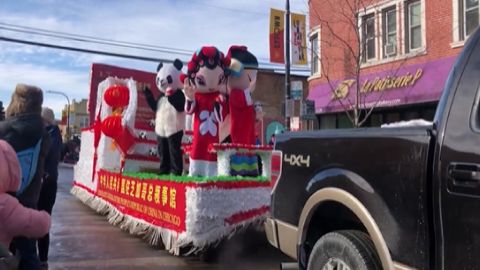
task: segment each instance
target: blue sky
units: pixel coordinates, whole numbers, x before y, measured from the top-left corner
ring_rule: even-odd
[[[280,0],[244,0],[240,1],[224,0],[148,0],[125,1],[106,0],[102,1],[90,0],[81,1],[65,0],[1,0],[0,5],[0,24],[11,24],[97,37],[108,39],[177,48],[193,51],[204,45],[214,45],[225,52],[231,44],[246,45],[256,55],[260,62],[268,62],[268,50],[269,8],[284,9],[285,2]],[[0,41],[0,99],[6,107],[10,101],[11,94],[16,84],[21,82],[36,85],[45,90],[64,91],[72,99],[86,98],[88,94],[90,65],[95,62],[115,65],[149,71],[155,71],[157,63],[57,50]],[[170,59],[179,58],[186,61],[189,56],[83,43],[8,31],[0,27],[0,36],[120,53]],[[53,108],[58,119],[62,107],[66,103],[64,98],[56,95],[45,94],[44,104]],[[307,14],[307,0],[290,0],[292,12]]]

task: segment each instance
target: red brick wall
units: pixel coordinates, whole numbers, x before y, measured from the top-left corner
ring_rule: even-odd
[[[309,85],[310,89],[316,85],[327,82],[325,75],[327,73],[331,80],[342,79],[349,76],[352,72],[353,63],[346,60],[348,53],[347,46],[340,41],[341,39],[355,47],[356,42],[355,33],[351,25],[345,22],[348,20],[354,20],[354,14],[349,7],[353,4],[353,0],[311,0],[309,3],[309,17],[311,30],[320,25],[321,31],[320,37],[321,41],[322,77],[310,80]],[[452,48],[451,43],[453,42],[452,25],[452,0],[423,0],[425,5],[426,54],[418,55],[410,58],[362,68],[362,73],[369,73],[387,70],[397,69],[401,66],[426,62],[441,58],[457,55],[462,48]],[[365,6],[370,6],[375,3],[384,3],[387,1],[373,0],[364,0]],[[403,30],[404,26],[401,23],[397,28],[399,36]],[[380,52],[379,44],[377,41],[377,56]],[[379,28],[379,21],[377,16],[376,24]],[[392,3],[397,2],[392,0]]]
[[[282,109],[283,103],[285,100],[285,75],[283,74],[260,70],[262,71],[258,72],[256,86],[252,96],[254,101],[260,101],[264,105],[263,110],[265,114],[265,117],[276,118],[283,118]],[[307,78],[304,76],[291,75],[291,81],[303,81],[303,99],[307,99],[308,92]],[[294,113],[297,117],[300,113],[300,101],[296,101],[295,105]]]

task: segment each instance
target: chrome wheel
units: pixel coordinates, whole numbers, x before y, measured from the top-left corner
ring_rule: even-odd
[[[342,260],[338,258],[329,258],[327,262],[323,267],[322,270],[351,270],[351,268]]]

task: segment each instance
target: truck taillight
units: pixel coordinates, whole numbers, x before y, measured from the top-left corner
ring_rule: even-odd
[[[272,152],[271,169],[271,181],[272,193],[275,188],[277,182],[281,175],[282,167],[282,152],[277,150],[273,150]]]

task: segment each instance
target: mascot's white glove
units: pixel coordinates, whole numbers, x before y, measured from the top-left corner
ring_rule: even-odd
[[[195,92],[194,88],[189,79],[190,78],[185,78],[184,83],[184,89],[183,89],[185,96],[188,100],[193,101],[195,97]]]

